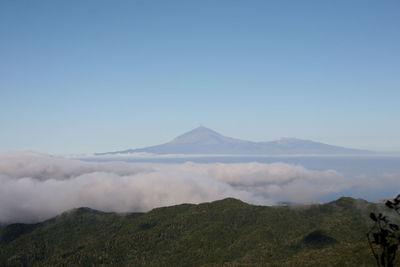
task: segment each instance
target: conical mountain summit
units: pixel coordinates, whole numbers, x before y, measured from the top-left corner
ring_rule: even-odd
[[[159,154],[237,154],[256,155],[293,155],[328,154],[347,155],[352,155],[374,153],[370,151],[340,147],[312,141],[293,138],[283,138],[275,141],[263,142],[255,142],[242,140],[225,136],[213,130],[203,126],[201,126],[179,136],[167,143],[159,145],[136,149],[131,149],[113,152],[99,153],[98,155],[116,154],[133,153],[137,153],[141,152]]]

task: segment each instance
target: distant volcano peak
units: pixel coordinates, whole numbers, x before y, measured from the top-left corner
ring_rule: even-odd
[[[282,138],[276,141],[264,142],[255,142],[242,140],[229,137],[222,135],[212,129],[202,126],[196,128],[177,137],[168,143],[144,148],[104,153],[99,154],[137,153],[142,152],[160,154],[251,154],[280,155],[297,154],[301,155],[308,154],[360,154],[371,153],[371,151],[352,149],[325,144],[311,141],[292,138]]]
[[[177,139],[184,136],[193,135],[215,135],[222,136],[222,135],[211,129],[203,126],[198,126],[200,127],[195,128],[192,130],[183,134],[184,135],[179,136],[176,138],[174,139]]]
[[[192,130],[193,131],[204,131],[215,132],[215,131],[207,127],[201,125],[197,127]]]
[[[274,142],[282,144],[289,143],[300,142],[305,141],[307,140],[297,139],[299,138],[287,137],[282,137],[280,138]]]
[[[173,139],[169,144],[174,144],[193,143],[214,144],[222,142],[225,142],[240,141],[229,137],[226,137],[211,129],[203,126],[200,126],[196,128]]]

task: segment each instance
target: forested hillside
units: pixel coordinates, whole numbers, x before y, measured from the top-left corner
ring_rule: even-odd
[[[365,235],[370,225],[368,215],[371,210],[378,208],[378,204],[374,204],[350,198],[342,198],[329,204],[305,206],[282,206],[270,207],[250,205],[235,199],[229,198],[223,200],[196,205],[186,204],[155,209],[147,213],[120,214],[99,212],[88,208],[81,208],[66,212],[50,220],[36,224],[14,224],[0,228],[0,266],[25,265],[49,266],[60,265],[97,265],[102,264],[119,266],[124,265],[147,266],[235,266],[239,265],[288,266],[374,266],[374,260],[370,253]]]

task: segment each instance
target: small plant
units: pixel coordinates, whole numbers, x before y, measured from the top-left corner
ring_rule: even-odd
[[[374,223],[367,235],[368,240],[372,253],[376,260],[377,266],[382,267],[393,267],[400,242],[400,227],[388,219],[388,216],[386,216],[381,213],[377,214],[373,212],[369,214],[372,221],[373,219]],[[392,200],[385,201],[385,205],[390,209],[400,215],[400,193],[397,197]]]

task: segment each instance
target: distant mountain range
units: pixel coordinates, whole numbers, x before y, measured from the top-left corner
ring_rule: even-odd
[[[275,141],[263,142],[259,142],[247,141],[224,136],[211,129],[201,126],[179,136],[167,143],[159,145],[136,149],[131,149],[120,151],[101,153],[96,154],[99,155],[120,154],[131,153],[137,153],[141,152],[159,154],[239,154],[274,155],[315,154],[339,154],[343,155],[360,154],[365,154],[374,153],[371,151],[354,149],[330,145],[312,141],[293,138],[283,138]]]

